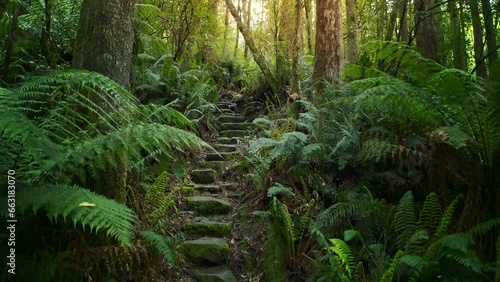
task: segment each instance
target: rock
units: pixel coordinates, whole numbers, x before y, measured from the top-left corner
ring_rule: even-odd
[[[222,123],[221,125],[221,129],[224,130],[244,130],[248,129],[248,128],[250,124],[248,123],[243,123],[239,122],[233,123],[227,122],[229,123]]]
[[[213,169],[196,169],[192,171],[191,172],[191,180],[196,183],[201,184],[207,184],[215,182],[217,174],[215,170]]]
[[[207,268],[199,269],[195,270],[195,272],[194,277],[197,282],[237,282],[236,278],[233,273],[229,270],[222,267],[215,267],[211,268]]]
[[[239,185],[238,183],[228,182],[221,184],[220,187],[227,190],[232,191],[236,191],[238,189]]]
[[[194,240],[185,241],[180,245],[180,249],[181,253],[185,256],[187,260],[193,263],[200,265],[218,265],[223,263],[227,261],[229,252],[230,251],[229,246],[223,239],[217,238],[210,238],[207,237]]]
[[[218,139],[217,137],[217,142],[221,144],[238,144],[238,143],[240,139],[239,137],[234,137],[230,138],[226,137],[219,137]]]
[[[195,196],[189,197],[187,199],[188,208],[197,212],[204,215],[217,214],[226,214],[230,212],[232,205],[227,201],[212,197],[208,196]]]
[[[212,169],[217,171],[217,173],[220,173],[225,170],[226,166],[226,162],[224,161],[208,161],[204,162],[199,162],[195,165],[200,169]]]
[[[233,152],[237,150],[237,147],[235,145],[219,144],[215,144],[214,147],[215,150],[220,153],[221,152]]]
[[[192,222],[186,223],[183,227],[183,232],[188,235],[193,236],[203,236],[220,237],[229,236],[231,231],[232,225],[231,223],[226,223],[210,221],[206,221],[204,222]]]
[[[218,120],[222,123],[229,122],[233,123],[238,122],[244,122],[245,120],[245,118],[240,116],[225,115],[221,115]]]
[[[243,130],[222,130],[224,131],[220,131],[220,136],[223,137],[245,137],[247,133],[247,131]]]
[[[216,193],[222,192],[223,188],[219,185],[195,185],[193,189],[200,192],[201,193],[205,192]]]
[[[211,153],[207,154],[206,159],[208,161],[227,161],[231,160],[236,156],[238,155],[237,152],[222,152],[218,153]]]

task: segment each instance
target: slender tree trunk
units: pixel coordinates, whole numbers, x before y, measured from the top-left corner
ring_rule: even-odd
[[[83,0],[82,7],[74,51],[73,67],[79,69],[85,69],[98,72],[108,77],[128,89],[130,84],[130,79],[134,33],[133,28],[134,0]],[[98,193],[121,202],[125,202],[127,171],[123,163],[119,161],[116,167],[111,167],[94,182],[89,181],[88,186]],[[97,97],[91,97],[96,103],[103,104]]]
[[[474,57],[476,66],[475,67],[477,77],[484,78],[486,81],[487,77],[487,71],[485,63],[483,59],[484,55],[483,28],[481,22],[478,4],[476,0],[468,0],[471,11],[471,16],[473,29],[474,45]]]
[[[456,2],[457,1],[453,0],[447,3],[447,7],[450,18],[451,30],[451,40],[453,48],[453,64],[454,68],[459,69],[466,70],[467,66],[466,63],[466,59],[463,54],[465,53],[463,49],[465,49],[464,42],[463,34],[461,31],[459,16],[457,9]]]
[[[224,30],[223,39],[223,43],[222,54],[225,56],[227,53],[227,38],[229,30],[229,11],[227,7],[226,6],[225,13]]]
[[[398,2],[398,6],[399,14],[400,24],[397,35],[397,39],[398,41],[409,42],[409,38],[408,25],[407,16],[408,0],[397,0]]]
[[[246,0],[248,1],[247,5],[246,14],[246,25],[251,31],[251,20],[252,12],[251,14],[252,8],[252,0]],[[244,56],[245,60],[248,58],[249,52],[248,46],[245,46]]]
[[[45,18],[45,24],[42,33],[41,41],[42,51],[43,52],[48,64],[51,68],[55,68],[56,66],[56,61],[54,55],[51,50],[50,41],[50,36],[52,20],[51,14],[52,8],[52,0],[44,0],[45,4],[45,10],[44,8]]]
[[[438,39],[437,35],[436,30],[435,18],[430,9],[435,6],[432,0],[414,0],[415,24],[415,32],[416,44],[424,56],[433,60],[438,61]]]
[[[292,93],[297,93],[300,97],[301,93],[300,80],[301,79],[300,56],[302,41],[302,35],[301,31],[302,21],[302,7],[301,0],[296,0],[295,7],[295,12],[294,33],[292,47],[292,64],[291,81]]]
[[[346,0],[347,22],[347,44],[348,48],[347,53],[347,59],[349,62],[353,62],[357,60],[358,52],[358,34],[357,11],[357,0]],[[392,28],[391,31],[392,34]]]
[[[240,32],[236,31],[236,39],[235,46],[233,54],[233,56],[236,60],[237,57],[237,53],[239,45],[239,33]],[[241,0],[238,0],[237,13],[238,17],[241,18]]]
[[[19,16],[23,13],[21,11],[22,7],[14,1],[15,5],[14,10],[12,17],[9,33],[8,32],[6,43],[6,50],[3,65],[3,70],[1,74],[1,78],[5,81],[9,81],[10,80],[9,76],[10,66],[16,38],[16,34],[19,20]]]
[[[342,33],[342,19],[341,4],[340,0],[325,0],[316,2],[316,47],[315,51],[316,57],[314,69],[314,77],[318,85],[318,89],[323,88],[322,80],[332,83],[337,83],[340,81],[340,77],[344,64],[344,57]]]
[[[488,66],[491,80],[491,76],[492,68],[495,63],[498,59],[498,49],[496,39],[496,29],[493,20],[492,8],[491,7],[490,0],[481,0],[482,6],[482,10],[484,22],[485,30],[485,35],[487,48],[487,52]]]
[[[253,40],[251,32],[247,29],[238,13],[232,1],[233,0],[226,0],[226,3],[229,10],[236,22],[239,30],[243,36],[245,40],[245,42],[253,56],[254,60],[259,67],[267,81],[270,85],[274,94],[281,94],[281,88],[279,82],[274,74],[269,67],[267,63],[265,58],[260,51],[256,46]]]
[[[398,0],[394,0],[393,2],[392,0],[392,7],[393,7],[391,12],[390,17],[388,24],[388,29],[387,27],[386,34],[384,40],[387,41],[393,40],[392,39],[394,32],[394,30],[396,26],[396,22],[398,13],[398,8],[397,4]],[[348,17],[349,19],[349,10],[347,10]],[[349,2],[351,0],[346,0],[346,2]]]
[[[305,20],[307,21],[305,22],[306,26],[307,40],[308,54],[311,55],[313,54],[313,50],[314,50],[313,46],[313,42],[312,21],[312,14],[311,16],[312,10],[312,5],[311,0],[304,0]]]

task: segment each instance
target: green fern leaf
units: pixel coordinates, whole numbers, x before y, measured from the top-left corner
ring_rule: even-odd
[[[175,247],[173,239],[169,240],[161,235],[149,230],[145,231],[139,231],[139,234],[143,237],[145,241],[151,244],[159,253],[163,255],[164,259],[172,265],[175,265],[177,260],[177,256]]]

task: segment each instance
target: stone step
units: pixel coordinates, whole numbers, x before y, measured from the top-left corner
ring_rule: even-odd
[[[236,152],[222,152],[220,153],[211,153],[207,154],[206,159],[206,161],[229,161],[233,159],[235,158],[233,157],[240,155]]]
[[[227,123],[225,122],[231,123],[244,122],[245,120],[245,118],[241,116],[227,115],[222,115],[217,119],[222,123]]]
[[[223,109],[234,110],[236,107],[236,103],[222,102],[221,102],[217,104],[217,107],[222,110]]]
[[[193,273],[194,279],[198,282],[237,282],[236,278],[233,273],[229,270],[225,268],[219,266],[217,267],[205,268],[201,268],[193,270],[194,274]]]
[[[213,185],[208,184],[204,185],[195,185],[192,190],[199,191],[199,193],[206,193],[204,192],[213,193],[218,193],[222,192],[225,188],[220,185],[216,185],[212,184]]]
[[[216,151],[220,153],[223,152],[233,152],[237,150],[237,147],[233,145],[223,144],[215,144],[213,147]]]
[[[240,139],[239,137],[230,137],[232,138],[226,137],[219,137],[216,139],[218,143],[223,144],[239,144],[237,143],[241,140]]]
[[[191,171],[190,175],[193,182],[199,184],[209,184],[215,182],[217,175],[217,174],[216,170],[209,168],[206,168],[202,169],[195,169]]]
[[[221,129],[224,130],[247,130],[250,125],[250,123],[242,122],[227,122],[221,124]]]
[[[233,110],[227,109],[219,109],[220,113],[222,113],[222,114],[231,116],[231,115],[235,116],[236,114]]]
[[[216,171],[220,174],[221,172],[225,170],[226,166],[226,162],[224,161],[205,161],[203,162],[197,162],[196,164],[197,168],[202,169],[212,169]]]
[[[230,202],[220,199],[209,196],[193,196],[187,198],[188,209],[195,211],[199,214],[204,215],[221,215],[226,214],[230,212],[232,207]]]
[[[220,131],[220,136],[223,137],[230,137],[228,138],[235,137],[245,137],[247,133],[247,131],[243,130],[222,130],[224,131]]]
[[[232,223],[228,222],[227,223],[223,222],[211,221],[205,218],[201,218],[200,221],[194,222],[190,222],[185,224],[182,229],[185,234],[189,236],[202,237],[206,236],[211,237],[216,237],[220,238],[229,236],[231,232]]]
[[[226,182],[219,185],[222,188],[220,189],[224,189],[230,191],[236,191],[239,187],[239,183],[233,182]]]
[[[220,238],[215,238],[205,237],[194,240],[190,240],[183,242],[180,246],[180,251],[188,261],[198,265],[219,265],[224,263],[227,261],[230,249],[226,241]]]

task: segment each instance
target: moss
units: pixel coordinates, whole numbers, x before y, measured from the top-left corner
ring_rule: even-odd
[[[211,169],[196,169],[191,172],[191,180],[196,183],[203,184],[207,184],[215,182],[215,181],[217,174],[215,170]]]
[[[227,214],[231,209],[231,205],[229,202],[219,199],[211,197],[201,196],[195,196],[187,198],[187,201],[189,209],[193,210],[201,214]]]
[[[186,258],[190,262],[198,264],[208,263],[213,264],[221,264],[226,262],[230,251],[229,246],[223,239],[217,238],[201,238],[196,240],[186,241],[181,244],[180,249],[182,253]]]
[[[205,236],[222,237],[230,235],[232,225],[231,223],[211,222],[191,222],[193,223],[188,223],[183,226],[183,230],[187,235],[196,236]]]
[[[224,130],[220,132],[220,136],[225,137],[230,137],[228,138],[235,137],[244,137],[247,133],[247,131],[241,130]]]
[[[182,186],[181,190],[183,195],[190,195],[191,193],[191,192],[194,188],[191,186],[183,185],[185,186]]]

